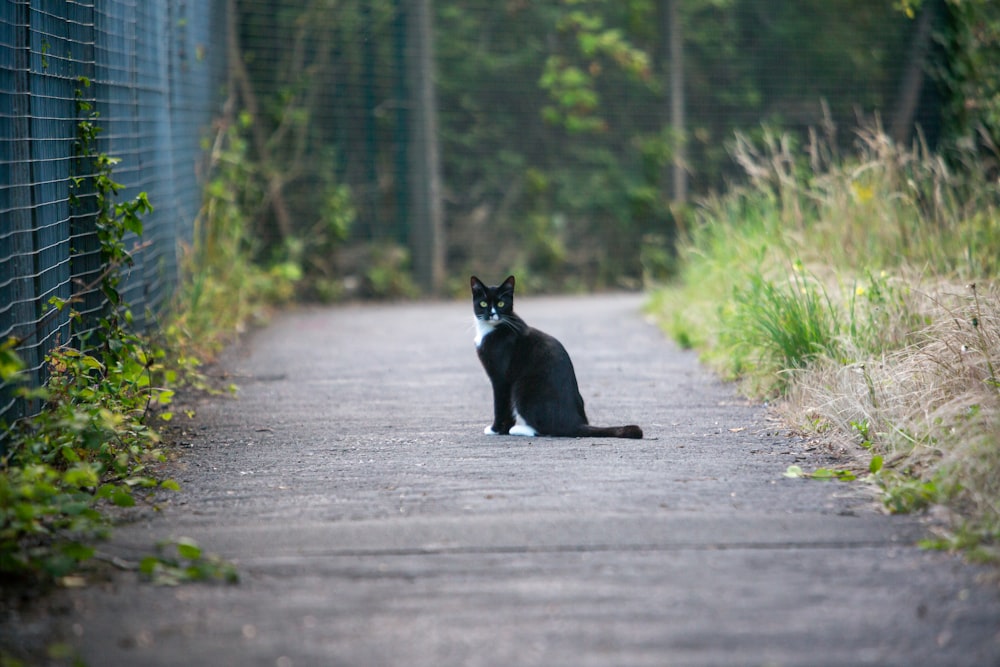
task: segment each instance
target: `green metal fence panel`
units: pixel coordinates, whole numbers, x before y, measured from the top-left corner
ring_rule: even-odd
[[[105,268],[95,230],[96,194],[73,186],[80,177],[86,185],[91,162],[79,156],[78,124],[92,115],[101,130],[92,149],[119,159],[113,173],[121,201],[145,192],[156,210],[145,218],[143,237],[125,239],[136,261],[120,287],[141,326],[163,311],[177,282],[179,245],[190,242],[201,196],[198,172],[202,143],[221,107],[226,71],[225,0],[9,0],[0,5],[0,341],[13,340],[27,367],[22,379],[32,386],[45,381],[44,357],[57,345],[71,343],[74,336],[85,332],[108,307],[97,285]],[[16,397],[13,384],[0,385],[0,424],[9,424],[38,408]],[[68,313],[50,307],[51,298],[73,299],[75,309],[82,314],[82,325],[71,331]]]
[[[0,107],[0,113],[0,233],[0,337],[27,340],[33,331],[35,288],[33,276],[34,260],[34,236],[32,232],[31,200],[29,99],[28,92],[28,6],[26,2],[8,2],[0,6]],[[25,407],[8,393],[0,394],[0,411],[11,418],[19,416]],[[38,368],[37,352],[33,346],[22,346],[21,353],[29,368]]]

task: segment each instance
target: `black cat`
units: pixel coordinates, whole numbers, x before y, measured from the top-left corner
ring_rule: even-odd
[[[510,276],[499,286],[489,287],[472,275],[471,286],[477,333],[475,340],[478,355],[492,384],[494,400],[494,422],[483,431],[487,434],[535,435],[576,437],[589,436],[643,438],[639,426],[597,427],[589,425],[571,360],[564,347],[553,337],[529,326],[513,312],[514,276]]]

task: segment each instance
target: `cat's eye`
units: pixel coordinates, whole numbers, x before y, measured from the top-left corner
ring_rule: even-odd
[[[498,301],[497,303],[497,307],[500,308],[504,307],[505,303],[502,301]]]
[[[479,304],[480,307],[484,308],[488,307],[486,306],[488,305],[486,301],[480,301]]]

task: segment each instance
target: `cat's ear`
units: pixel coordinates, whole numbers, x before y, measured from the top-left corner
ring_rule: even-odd
[[[505,288],[513,291],[515,284],[515,276],[511,275],[502,283],[501,288]]]
[[[480,279],[473,275],[470,280],[470,286],[473,291],[477,289],[485,289],[485,286]]]

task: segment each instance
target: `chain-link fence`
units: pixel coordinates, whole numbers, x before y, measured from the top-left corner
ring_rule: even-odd
[[[99,130],[92,150],[120,159],[112,172],[123,200],[145,191],[156,210],[145,218],[143,241],[121,290],[140,321],[161,309],[177,279],[178,241],[190,238],[201,195],[197,176],[201,142],[218,110],[226,74],[225,3],[190,0],[5,0],[0,6],[0,316],[0,340],[16,339],[18,352],[27,364],[27,380],[36,385],[43,380],[45,354],[70,336],[69,311],[50,308],[50,299],[72,300],[86,327],[106,308],[98,287],[104,269],[95,224],[96,192],[85,190],[92,174],[80,172],[92,162],[81,159],[81,123],[92,122]],[[9,387],[0,389],[0,419],[11,422],[32,407],[14,399]],[[125,240],[131,249],[138,239]]]
[[[42,380],[44,355],[70,332],[65,313],[47,309],[51,297],[78,299],[77,308],[91,319],[106,307],[93,287],[104,269],[93,227],[93,193],[70,193],[79,163],[75,152],[84,101],[98,114],[97,150],[121,159],[114,173],[128,199],[145,190],[154,206],[124,292],[139,318],[161,308],[176,277],[178,244],[190,238],[199,203],[199,148],[226,96],[229,103],[227,127],[241,127],[259,210],[249,212],[263,260],[298,264],[306,276],[299,293],[308,298],[411,294],[418,288],[462,290],[471,271],[497,281],[512,271],[529,290],[636,285],[646,276],[670,272],[673,237],[685,213],[684,198],[722,189],[734,172],[726,147],[736,130],[759,133],[762,122],[801,133],[806,127],[838,125],[841,148],[849,147],[854,126],[880,115],[899,140],[908,141],[915,122],[934,135],[937,109],[926,73],[942,23],[944,0],[926,0],[913,20],[891,3],[866,0],[621,2],[552,0],[57,0],[6,0],[0,14],[0,337],[17,339],[34,383]],[[21,414],[8,392],[0,401],[0,418]]]
[[[874,123],[877,115],[906,142],[916,122],[931,134],[937,129],[926,57],[935,42],[924,18],[942,10],[940,0],[925,0],[920,15],[911,19],[891,3],[851,0],[788,2],[681,0],[642,2],[437,0],[432,7],[437,126],[449,291],[462,289],[470,271],[499,279],[514,270],[530,290],[635,285],[646,275],[669,272],[682,188],[693,198],[721,189],[737,172],[726,150],[736,129],[759,136],[763,122],[804,136],[808,127],[837,126],[837,148],[848,151],[859,123]],[[270,251],[306,265],[307,275],[332,284],[356,273],[352,284],[370,283],[373,294],[396,258],[415,251],[412,182],[416,177],[413,115],[422,108],[411,69],[422,36],[407,17],[420,3],[413,0],[239,0],[239,36],[255,107],[255,153],[268,169],[270,202],[258,230]],[[347,234],[339,226],[344,199],[334,195],[345,187],[356,215]],[[337,288],[306,282],[302,291],[310,296],[341,295]]]

